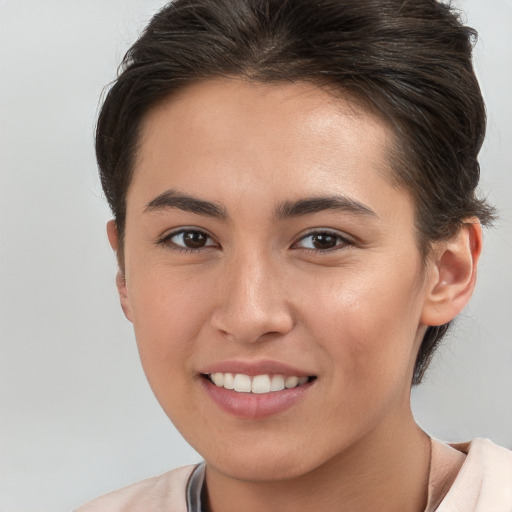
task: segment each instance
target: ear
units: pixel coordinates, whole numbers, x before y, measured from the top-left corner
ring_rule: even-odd
[[[472,218],[465,221],[458,233],[446,241],[437,242],[434,247],[432,259],[427,279],[428,283],[427,295],[422,314],[422,324],[429,326],[438,326],[449,322],[465,307],[472,295],[476,281],[477,264],[482,248],[482,228],[478,218]]]
[[[132,317],[133,317],[128,297],[125,273],[123,266],[123,259],[119,253],[119,238],[117,226],[114,220],[110,220],[107,224],[107,233],[109,242],[112,248],[116,253],[119,267],[116,277],[116,284],[120,300],[121,306],[126,318],[131,322],[133,322]]]

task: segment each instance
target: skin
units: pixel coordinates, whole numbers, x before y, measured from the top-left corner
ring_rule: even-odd
[[[471,218],[453,239],[436,243],[427,262],[421,261],[414,224],[414,205],[408,193],[393,185],[387,157],[393,146],[393,131],[383,119],[308,83],[270,85],[223,79],[189,86],[150,112],[144,121],[133,179],[128,191],[123,268],[117,278],[124,314],[133,322],[142,363],[157,400],[183,435],[207,461],[207,507],[214,512],[267,510],[422,511],[425,505],[429,466],[429,439],[414,422],[410,407],[410,386],[416,355],[427,326],[444,324],[462,309],[471,295],[481,243],[481,226]],[[317,378],[300,400],[287,410],[262,419],[239,418],[220,409],[205,393],[200,373],[205,366],[227,360],[286,362]],[[306,198],[344,197],[345,206],[283,216],[283,206]],[[172,203],[164,193],[169,192],[216,204],[221,216],[189,210],[190,200]],[[184,227],[205,233],[204,245],[192,251],[183,246],[183,237],[171,234]],[[119,249],[114,221],[107,228],[113,249]],[[332,234],[323,245],[310,232]]]

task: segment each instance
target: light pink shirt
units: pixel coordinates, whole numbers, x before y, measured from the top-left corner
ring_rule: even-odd
[[[467,454],[462,466],[448,492],[435,512],[512,512],[512,452],[502,447],[498,446],[486,439],[477,439],[469,443],[450,445],[458,451]]]
[[[477,439],[469,443],[449,446],[433,439],[428,505],[425,512],[512,512],[512,452],[485,439]],[[140,482],[101,497],[79,508],[75,512],[187,512],[186,497],[187,482],[195,466],[186,466]]]

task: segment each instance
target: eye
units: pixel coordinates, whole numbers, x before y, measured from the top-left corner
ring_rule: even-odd
[[[317,231],[306,235],[301,238],[294,244],[293,248],[298,248],[319,251],[326,251],[333,250],[352,244],[347,239],[336,233],[328,231]]]
[[[202,231],[197,229],[181,229],[165,236],[161,243],[173,246],[177,249],[194,251],[209,247],[216,247],[217,245],[209,235]]]

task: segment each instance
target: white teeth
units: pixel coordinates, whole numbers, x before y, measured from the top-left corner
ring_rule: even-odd
[[[265,394],[271,392],[275,392],[293,388],[307,383],[309,378],[305,376],[301,377],[293,376],[284,377],[283,375],[275,375],[271,376],[267,374],[258,375],[253,377],[244,374],[220,373],[210,374],[210,379],[217,387],[221,387],[239,392],[246,393]]]
[[[229,373],[225,373],[227,374],[224,374],[224,380],[223,387],[226,389],[233,389],[234,387],[234,378],[233,374]]]
[[[252,381],[251,391],[258,394],[269,393],[271,390],[271,383],[269,375],[260,375],[254,377]]]
[[[224,374],[222,373],[215,373],[211,375],[211,379],[214,383],[215,385],[219,387],[223,387],[224,385]]]
[[[290,376],[286,378],[285,383],[285,387],[288,389],[293,388],[297,386],[299,381],[299,378],[294,376]]]
[[[271,391],[280,391],[284,389],[285,389],[285,381],[283,376],[279,375],[274,375],[271,380]]]
[[[238,392],[243,392],[247,393],[251,392],[251,379],[249,376],[242,374],[236,374],[234,378],[234,384],[233,382],[234,387],[233,389]]]

